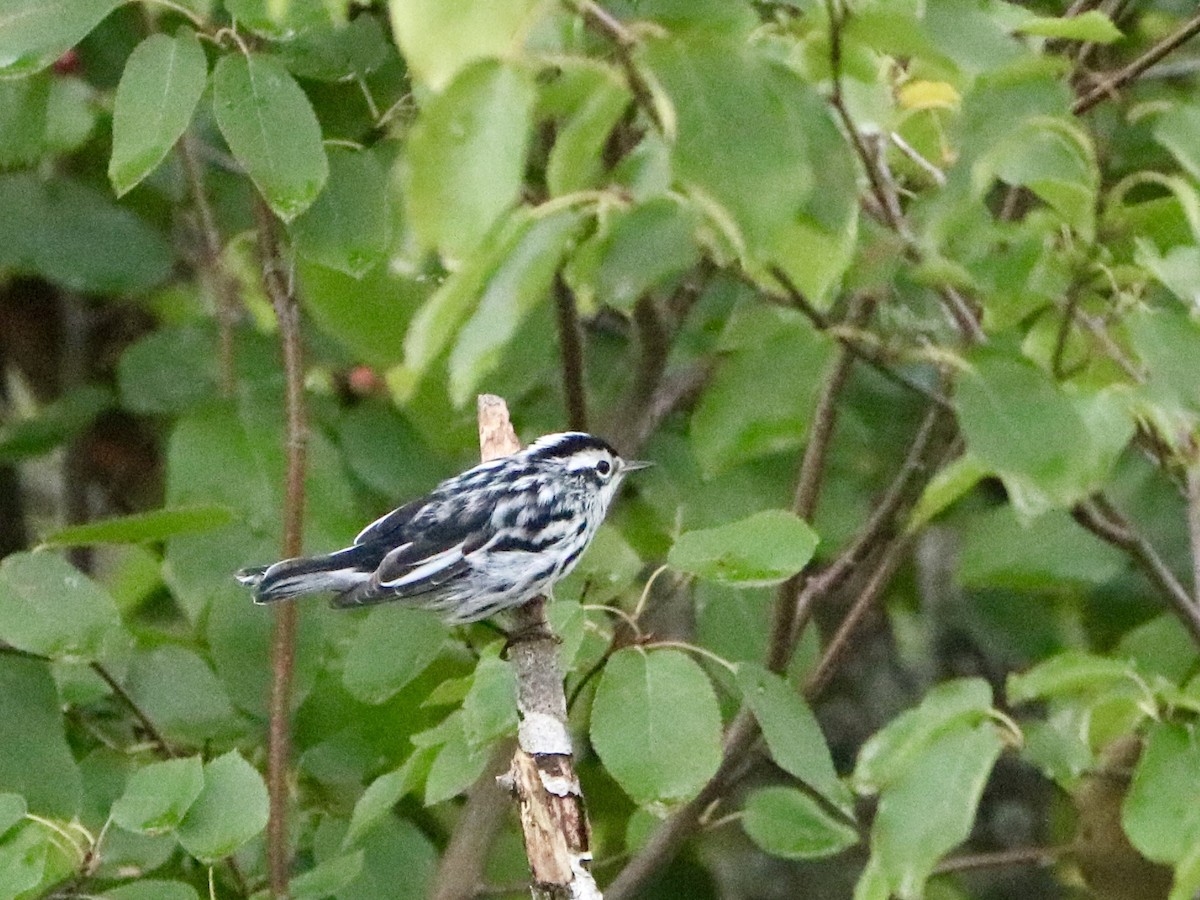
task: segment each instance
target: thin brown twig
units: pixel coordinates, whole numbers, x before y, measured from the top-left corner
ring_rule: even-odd
[[[915,500],[920,488],[935,469],[926,460],[940,458],[945,451],[943,441],[949,442],[946,437],[933,444],[942,422],[943,413],[938,407],[931,407],[924,418],[900,468],[851,544],[824,570],[808,578],[795,601],[796,608],[789,645],[793,651],[812,616],[817,602],[838,588],[873,547],[877,546],[887,531]]]
[[[801,461],[794,494],[792,510],[802,519],[810,520],[815,513],[829,448],[838,416],[838,402],[848,382],[856,358],[844,345],[825,379],[814,413],[808,440]],[[779,585],[774,601],[767,655],[767,668],[776,672],[785,671],[791,657],[791,641],[797,609],[796,601],[805,578],[804,574],[798,573]],[[855,324],[862,324],[870,314],[874,304],[864,297],[851,312],[850,317]]]
[[[259,250],[262,260],[264,284],[273,304],[278,321],[286,387],[286,464],[282,551],[285,558],[299,556],[302,551],[306,455],[306,412],[304,400],[304,378],[298,306],[283,272],[274,217],[263,202],[256,199],[255,212]],[[287,822],[289,791],[290,735],[290,705],[295,658],[296,604],[285,603],[276,605],[271,651],[272,676],[269,709],[268,777],[269,807],[267,850],[271,897],[287,897],[290,863]]]
[[[1070,852],[1070,846],[1040,847],[1017,848],[989,853],[967,854],[943,859],[933,868],[933,874],[937,875],[991,868],[1028,865],[1039,866],[1049,866],[1057,862],[1061,857]]]
[[[1143,73],[1171,52],[1200,33],[1200,14],[1197,14],[1169,36],[1154,45],[1128,65],[1105,77],[1088,92],[1076,100],[1072,107],[1072,112],[1077,115],[1084,114],[1105,100],[1116,96],[1120,89],[1134,81]]]
[[[849,611],[842,620],[833,636],[826,645],[816,666],[805,682],[804,693],[807,699],[811,700],[823,692],[842,662],[850,646],[851,639],[867,614],[879,600],[913,545],[914,534],[899,536],[882,550],[867,582],[861,589]]]
[[[231,397],[236,387],[236,366],[234,348],[234,330],[240,304],[235,281],[222,262],[222,242],[205,186],[203,168],[198,158],[192,135],[186,132],[178,143],[179,154],[199,220],[203,249],[204,278],[210,285],[217,303],[216,318],[218,327],[219,383],[222,396]]]
[[[635,101],[659,130],[663,131],[663,124],[651,88],[637,66],[633,55],[638,43],[636,35],[604,8],[591,0],[568,0],[568,4],[581,16],[585,24],[597,34],[613,44]]]
[[[1102,495],[1098,494],[1090,500],[1076,504],[1071,513],[1077,522],[1097,536],[1125,552],[1158,589],[1189,633],[1195,643],[1200,647],[1200,608],[1148,541],[1134,531],[1130,522]]]
[[[850,353],[894,383],[922,397],[946,411],[952,411],[952,405],[944,396],[932,392],[927,388],[893,369],[870,349],[857,341],[852,336],[834,327],[829,318],[819,311],[784,271],[778,267],[771,267],[770,273],[784,290],[789,308],[793,307],[810,320],[816,329],[828,334]],[[754,287],[760,290],[763,296],[772,302],[783,302],[754,282],[747,281]]]
[[[588,428],[588,415],[586,395],[584,384],[584,355],[582,335],[575,298],[561,273],[555,276],[553,291],[556,308],[565,404],[568,424],[571,430],[587,432]]]
[[[171,758],[177,754],[153,721],[132,696],[101,662],[93,661],[88,665],[109,687],[120,702],[128,708],[162,757]]]
[[[1187,518],[1193,582],[1193,601],[1200,609],[1200,469],[1194,461],[1188,465],[1185,475]]]

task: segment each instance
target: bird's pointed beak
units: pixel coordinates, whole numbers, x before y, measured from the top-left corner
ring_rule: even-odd
[[[623,462],[623,470],[627,472],[634,471],[651,467],[655,465],[655,463],[651,461],[629,460]]]

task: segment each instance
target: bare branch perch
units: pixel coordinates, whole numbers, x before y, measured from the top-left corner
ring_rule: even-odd
[[[516,630],[509,654],[517,677],[519,719],[518,746],[508,772],[497,780],[516,797],[532,876],[531,890],[535,900],[602,900],[591,872],[590,830],[573,759],[562,673],[558,664],[556,640],[545,617],[545,598],[538,597],[515,611]],[[481,455],[484,461],[516,452],[520,448],[503,399],[492,395],[480,395],[478,409]]]

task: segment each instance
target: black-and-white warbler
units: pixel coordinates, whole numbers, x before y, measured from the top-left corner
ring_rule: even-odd
[[[266,603],[314,593],[334,592],[333,605],[348,608],[396,600],[432,610],[450,623],[469,623],[522,604],[547,591],[572,569],[596,533],[625,474],[649,463],[623,460],[605,441],[584,433],[570,432],[545,436],[520,452],[484,463],[439,484],[431,493],[396,509],[362,529],[351,546],[328,555],[283,560],[272,565],[242,569],[236,576],[241,583],[253,586],[255,602]]]

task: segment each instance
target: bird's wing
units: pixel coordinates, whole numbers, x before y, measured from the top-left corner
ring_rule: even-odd
[[[336,597],[333,602],[336,607],[356,606],[418,597],[438,592],[471,567],[467,555],[485,545],[494,535],[491,522],[495,496],[476,492],[469,495],[431,496],[396,510],[364,529],[355,542],[379,561],[369,581]]]

